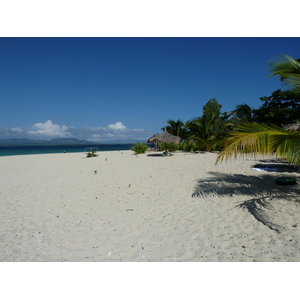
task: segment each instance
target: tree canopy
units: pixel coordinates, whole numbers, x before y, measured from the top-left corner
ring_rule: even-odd
[[[279,89],[274,91],[271,96],[267,97],[261,97],[260,99],[263,103],[260,108],[253,110],[254,118],[255,121],[262,124],[267,124],[271,123],[280,126],[299,121],[300,119],[300,94],[296,93],[292,90],[283,91]]]
[[[279,75],[282,82],[288,86],[299,91],[300,91],[300,59],[295,59],[290,56],[286,54],[282,54],[276,56],[269,60],[268,65],[271,73],[270,76]]]
[[[179,119],[176,121],[172,120],[168,120],[167,131],[172,134],[181,137],[185,144],[184,149],[203,150],[207,151],[222,150],[222,154],[219,160],[225,158],[230,153],[234,155],[238,153],[247,153],[247,151],[266,152],[273,152],[281,156],[289,157],[296,154],[298,150],[295,153],[287,149],[291,147],[300,147],[297,140],[300,136],[295,132],[290,132],[283,129],[284,125],[300,122],[300,59],[296,60],[287,55],[282,55],[274,58],[267,63],[270,69],[270,76],[279,75],[280,79],[290,89],[279,89],[275,91],[269,96],[264,96],[259,99],[264,103],[258,108],[253,110],[247,103],[237,105],[233,111],[221,113],[222,105],[218,102],[216,98],[211,98],[202,108],[203,112],[202,116],[188,121],[184,123]],[[295,157],[292,161],[297,161]]]
[[[272,124],[245,123],[238,126],[237,131],[232,133],[230,137],[226,139],[226,145],[217,158],[217,162],[231,157],[235,157],[239,155],[274,154],[278,157],[286,161],[299,167],[300,165],[300,132],[296,130],[286,130],[279,126]],[[300,83],[300,66],[299,62],[285,55],[284,59],[278,60],[273,63],[272,75],[279,75],[289,85],[295,89],[288,91],[275,91],[271,97],[263,99],[267,113],[265,117],[269,117],[268,121],[273,119],[273,123],[284,123],[298,120],[299,111],[299,99],[294,96],[299,91]]]

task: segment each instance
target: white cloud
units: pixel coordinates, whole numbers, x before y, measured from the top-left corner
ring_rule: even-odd
[[[16,128],[11,128],[11,131],[17,133],[21,133],[22,131],[22,129],[18,127],[14,127]]]
[[[33,130],[30,130],[29,129],[28,134],[33,135],[37,135],[55,137],[65,137],[70,135],[68,131],[69,127],[68,127],[64,125],[60,127],[59,125],[55,124],[53,124],[51,120],[49,120],[44,123],[37,123],[33,125]]]
[[[0,138],[15,138],[22,137],[22,134],[24,134],[24,132],[21,128],[15,127],[14,128],[10,128],[0,129]]]
[[[125,126],[120,122],[116,122],[115,124],[111,124],[107,126],[109,129],[118,130],[122,130],[127,129],[126,126]]]
[[[90,141],[101,142],[120,141],[129,139],[132,140],[147,140],[154,133],[149,130],[145,129],[132,129],[128,128],[120,122],[117,122],[113,124],[110,124],[104,127],[87,127],[79,129],[73,127],[69,127],[65,125],[54,124],[50,119],[44,123],[38,123],[34,124],[31,128],[22,129],[17,127],[13,128],[7,128],[3,130],[0,129],[0,138],[33,138],[46,139],[67,137],[70,138],[84,139]]]

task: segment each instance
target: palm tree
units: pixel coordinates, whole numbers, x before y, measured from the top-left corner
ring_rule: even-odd
[[[226,141],[226,146],[220,153],[217,159],[216,163],[239,155],[274,154],[278,157],[283,159],[292,164],[300,166],[300,135],[299,131],[288,131],[275,125],[265,125],[254,123],[243,123],[237,129],[238,131],[233,133]],[[271,69],[271,75],[269,76],[279,75],[282,81],[296,90],[300,92],[300,63],[288,55],[282,55],[276,57],[269,61],[269,65]]]
[[[281,81],[289,86],[296,89],[296,90],[300,91],[300,62],[297,60],[286,54],[276,56],[270,60],[269,61],[269,66],[271,73],[270,77],[271,76],[278,75],[281,77]]]
[[[167,133],[168,132],[173,135],[178,136],[183,140],[186,140],[187,138],[187,131],[185,127],[184,128],[184,123],[179,119],[177,121],[171,120],[169,120],[166,122],[170,125],[166,126]],[[161,129],[164,130],[164,128]]]
[[[264,155],[269,154],[276,154],[277,157],[283,159],[292,164],[300,166],[300,135],[299,131],[288,131],[275,125],[266,125],[255,123],[246,123],[239,125],[236,132],[232,133],[230,137],[226,139],[225,147],[218,156],[216,163],[227,160],[231,157],[234,157],[248,155],[254,156],[258,154]]]
[[[250,122],[252,121],[252,111],[251,107],[246,104],[241,104],[243,105],[236,105],[236,109],[230,112],[230,115],[233,115],[239,120],[237,121]]]
[[[190,130],[190,134],[189,142],[191,143],[195,142],[199,150],[211,151],[216,150],[219,145],[221,144],[222,140],[222,133],[224,133],[224,129],[227,124],[225,126],[217,113],[212,115],[208,114],[203,114],[203,116],[193,121],[186,123],[186,127]]]

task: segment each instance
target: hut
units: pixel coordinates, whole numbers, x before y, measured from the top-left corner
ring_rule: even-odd
[[[291,123],[293,124],[288,124],[283,126],[284,129],[290,131],[300,131],[300,123]]]
[[[166,143],[172,143],[179,144],[181,139],[180,137],[176,136],[173,135],[166,131],[166,126],[164,132],[160,134],[156,134],[149,138],[147,142],[148,143],[154,143],[154,141],[157,145],[157,142],[164,142],[166,146]],[[168,153],[167,149],[166,148],[166,153]]]

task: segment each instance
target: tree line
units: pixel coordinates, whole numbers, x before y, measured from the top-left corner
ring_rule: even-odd
[[[294,59],[287,55],[282,55],[274,58],[269,61],[271,76],[278,75],[282,84],[283,88],[275,91],[269,96],[261,97],[262,105],[257,109],[252,109],[247,103],[237,105],[233,111],[221,113],[222,105],[214,98],[210,99],[203,107],[203,112],[202,116],[188,121],[184,123],[182,120],[168,120],[166,130],[170,133],[180,137],[182,141],[179,146],[172,145],[173,150],[198,151],[221,151],[219,160],[237,153],[244,154],[250,152],[240,143],[235,150],[229,147],[233,141],[237,142],[241,137],[241,132],[246,136],[267,136],[270,132],[277,133],[276,140],[279,134],[282,138],[282,130],[290,136],[299,138],[299,151],[300,149],[300,137],[299,132],[294,132],[283,130],[284,125],[300,122],[300,59]],[[258,147],[261,140],[251,141],[257,146],[250,149],[259,153]],[[274,148],[266,149],[263,151],[276,152]]]

